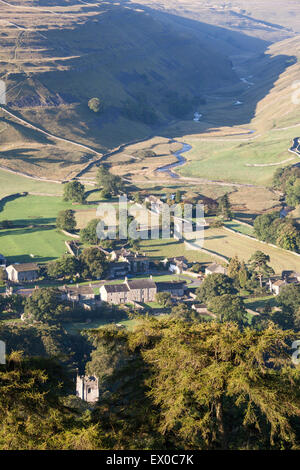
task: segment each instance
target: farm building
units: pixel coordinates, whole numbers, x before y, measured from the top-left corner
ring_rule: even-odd
[[[124,248],[122,248],[118,250],[113,250],[110,254],[110,259],[113,261],[120,261],[121,258],[126,258],[126,256],[128,256],[132,254],[132,252],[131,251]]]
[[[180,297],[184,296],[184,294],[186,287],[186,281],[173,281],[169,282],[157,282],[156,284],[157,288],[157,292],[168,292],[174,297]]]
[[[131,251],[124,249],[119,250],[111,252],[111,260],[116,262],[115,263],[112,269],[114,270],[118,270],[117,262],[122,263],[128,263],[128,272],[137,273],[145,273],[149,271],[150,261],[148,257],[144,253],[143,255],[136,253],[132,253]],[[124,264],[122,267],[124,268]]]
[[[173,297],[180,297],[184,296],[185,287],[186,281],[181,281],[161,282],[155,283],[151,278],[147,279],[138,279],[130,281],[125,277],[125,282],[121,284],[117,284],[113,285],[109,284],[103,285],[100,289],[101,300],[109,303],[118,304],[136,302],[151,302],[155,301],[156,295],[159,292],[170,292]]]
[[[281,280],[281,279],[274,281],[270,279],[269,282],[270,291],[276,295],[279,295],[282,290],[287,284],[286,280]]]
[[[221,274],[225,274],[227,273],[227,269],[220,265],[216,263],[212,263],[212,264],[207,267],[206,267],[205,271],[205,275],[220,273]]]
[[[162,200],[157,197],[153,195],[151,195],[145,198],[145,202],[151,204],[151,210],[158,214],[161,212],[162,212],[164,204]]]
[[[150,278],[151,279],[139,279],[130,281],[129,282],[127,278],[123,284],[111,285],[106,284],[100,288],[100,292],[101,300],[109,303],[116,304],[120,304],[128,302],[149,302],[154,301],[157,291],[157,287],[154,281]]]
[[[110,303],[118,305],[118,304],[122,304],[126,303],[129,299],[128,298],[129,289],[126,283],[118,285],[110,285],[108,284],[100,287],[100,294],[101,300]]]
[[[91,301],[95,300],[95,294],[93,288],[90,286],[85,286],[87,285],[79,286],[78,284],[75,286],[64,286],[60,289],[62,292],[62,299],[65,300],[77,302]]]
[[[109,278],[123,278],[129,273],[130,267],[129,263],[127,262],[112,262],[114,263],[110,263],[109,270]]]
[[[286,280],[287,283],[292,284],[296,284],[300,283],[300,272],[290,271],[283,271],[282,274],[282,279]]]
[[[180,274],[183,272],[188,269],[189,265],[187,259],[183,256],[178,256],[180,257],[166,258],[163,261],[164,266],[168,266],[169,271],[173,273]]]
[[[35,281],[38,277],[39,269],[38,265],[35,263],[25,263],[23,264],[17,264],[11,265],[6,268],[6,271],[8,276],[8,280],[19,283],[22,282],[31,282]]]

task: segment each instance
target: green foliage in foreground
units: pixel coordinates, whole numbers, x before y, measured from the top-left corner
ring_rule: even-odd
[[[66,448],[87,449],[91,448],[90,440],[94,429],[85,416],[78,417],[76,410],[71,410],[63,404],[62,398],[67,392],[66,388],[71,386],[69,379],[62,368],[55,362],[48,359],[24,359],[20,353],[15,352],[9,356],[6,366],[0,366],[0,418],[1,422],[0,437],[0,449],[5,450],[61,449]]]
[[[0,325],[0,339],[6,342],[7,350],[7,354],[22,350],[26,357],[45,357],[43,358],[55,357],[65,364],[71,365],[74,367],[82,367],[88,356],[91,350],[91,345],[84,336],[79,335],[75,336],[67,334],[63,327],[56,325],[51,325],[43,323],[37,323],[29,325],[24,322],[13,323],[3,322]]]
[[[291,331],[282,331],[271,324],[262,332],[249,329],[241,330],[233,324],[186,322],[174,319],[145,319],[132,333],[112,327],[91,332],[97,352],[88,368],[96,371],[102,361],[101,400],[91,411],[75,398],[67,397],[70,390],[68,378],[58,364],[52,361],[38,359],[24,359],[17,353],[11,354],[5,366],[0,366],[0,449],[210,449],[299,449],[300,371],[293,367],[289,352],[290,344],[294,337]]]

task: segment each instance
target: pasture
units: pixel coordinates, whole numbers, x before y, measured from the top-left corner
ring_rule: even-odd
[[[184,154],[188,162],[183,166],[178,168],[177,171],[181,176],[188,177],[196,177],[229,182],[242,183],[267,186],[271,183],[274,172],[278,168],[287,166],[297,162],[298,158],[287,151],[291,145],[291,141],[295,136],[295,129],[285,131],[277,132],[268,131],[264,136],[258,136],[254,139],[221,139],[219,140],[199,138],[191,136],[186,136],[185,141],[193,147],[191,151]]]
[[[228,258],[230,258],[236,255],[246,263],[255,251],[259,250],[270,256],[270,264],[278,275],[284,270],[292,270],[299,271],[300,267],[300,257],[279,248],[269,246],[255,239],[250,239],[234,233],[224,230],[224,228],[216,229],[209,228],[205,233],[204,247]]]
[[[50,261],[59,257],[66,252],[65,240],[68,238],[62,234],[57,230],[53,228],[40,228],[42,227],[30,228],[28,227],[24,229],[20,229],[0,230],[0,251],[4,253],[10,263],[19,262],[17,263],[28,262],[38,262],[40,263]],[[34,257],[29,256],[34,254]]]
[[[63,194],[63,185],[55,183],[44,182],[21,176],[8,172],[0,170],[0,198],[12,194],[19,192],[25,192],[40,193],[59,196]]]
[[[44,262],[58,258],[66,251],[65,241],[67,237],[58,231],[55,226],[56,219],[58,211],[76,207],[81,208],[84,206],[75,206],[68,202],[63,201],[60,197],[38,196],[29,195],[24,197],[13,198],[4,204],[0,213],[0,220],[10,220],[13,224],[13,228],[0,230],[0,252],[4,254],[8,258],[9,262],[28,262],[33,261],[40,262]]]
[[[171,257],[184,256],[191,262],[196,262],[209,263],[217,260],[212,256],[200,251],[190,250],[186,249],[186,247],[183,241],[179,241],[175,239],[161,239],[157,240],[142,240],[140,245],[141,247],[141,251],[146,253],[148,256],[158,260],[163,259],[167,257]]]
[[[166,257],[184,256],[191,262],[195,262],[208,263],[214,261],[220,263],[221,261],[213,253],[220,255],[228,259],[237,255],[240,260],[248,261],[255,251],[259,250],[270,256],[270,264],[273,268],[276,274],[280,274],[284,270],[292,270],[299,271],[300,267],[300,257],[279,248],[269,246],[255,239],[250,239],[228,231],[223,228],[210,228],[205,231],[204,248],[211,251],[211,255],[200,250],[188,250],[184,242],[173,239],[145,240],[141,240],[141,251],[145,252],[147,255],[156,259],[162,259]],[[229,225],[234,229],[245,234],[251,234],[251,229],[243,225],[232,222]]]
[[[44,196],[29,195],[25,196],[17,197],[4,203],[2,210],[0,205],[0,220],[10,220],[16,225],[40,225],[55,224],[56,218],[59,211],[68,209],[77,210],[87,208],[83,205],[73,204],[69,202],[63,201],[61,197],[49,196]]]

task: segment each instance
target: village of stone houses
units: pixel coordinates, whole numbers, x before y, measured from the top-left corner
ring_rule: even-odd
[[[75,180],[64,185],[64,198],[41,197],[40,201],[46,198],[54,215],[57,208],[65,208],[57,213],[55,227],[35,225],[33,221],[40,209],[37,203],[39,196],[22,193],[2,199],[2,252],[0,256],[1,270],[1,333],[7,344],[7,349],[27,349],[32,354],[60,354],[77,372],[76,396],[87,402],[94,403],[99,399],[98,377],[87,363],[93,348],[88,338],[89,332],[109,326],[118,330],[133,330],[143,318],[178,318],[203,322],[219,321],[234,321],[241,325],[251,325],[256,328],[263,328],[270,319],[279,323],[283,322],[282,306],[286,295],[294,295],[300,284],[300,261],[298,255],[260,241],[253,236],[254,227],[235,218],[232,205],[227,193],[217,200],[182,191],[154,194],[144,191],[127,192],[130,208],[125,220],[129,227],[134,221],[137,237],[125,239],[102,237],[97,232],[100,216],[99,207],[106,215],[118,206],[118,191],[115,187],[115,196],[102,197],[103,191],[96,189],[86,193],[83,185]],[[178,217],[171,213],[168,239],[162,237],[164,207],[183,207],[188,203],[195,208],[198,203],[204,208],[204,217],[198,222],[192,216],[190,233],[178,235]],[[226,230],[247,245],[252,243],[256,249],[246,258],[241,244],[232,256],[224,256],[217,247],[218,233]],[[148,216],[154,221],[157,238],[149,238],[150,230],[146,220]],[[201,244],[191,241],[195,234],[192,230],[202,230],[203,239]],[[28,252],[28,238],[37,230],[40,236],[29,246],[33,253]],[[11,220],[13,211],[21,211],[25,221]],[[54,247],[61,250],[60,256],[49,256],[49,251]],[[216,238],[216,244],[206,248],[205,239]],[[134,206],[137,214],[141,208],[140,220],[131,216]],[[265,223],[270,215],[260,215],[257,220]],[[109,234],[111,213],[106,221]],[[42,238],[49,233],[53,235],[47,241]],[[102,210],[110,203],[110,211]],[[45,254],[41,251],[43,246],[48,250]],[[123,186],[119,195],[125,195]],[[95,197],[89,202],[90,194]]]
[[[111,464],[126,464],[135,469],[147,464],[137,453],[125,462],[117,451],[147,451],[168,457],[195,454],[195,466],[198,450],[300,450],[300,7],[300,0],[0,0],[0,451],[69,450],[108,451]]]

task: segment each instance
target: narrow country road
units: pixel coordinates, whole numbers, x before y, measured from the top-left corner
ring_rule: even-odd
[[[38,127],[19,117],[10,111],[7,110],[4,106],[0,106],[0,110],[17,120],[19,122],[26,126],[55,140],[56,140],[76,146],[93,153],[98,156],[102,158],[103,154],[90,147],[80,143],[61,137],[57,136]]]

